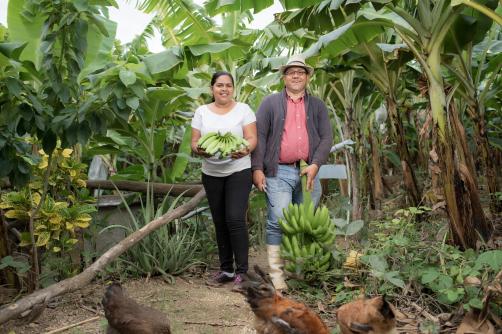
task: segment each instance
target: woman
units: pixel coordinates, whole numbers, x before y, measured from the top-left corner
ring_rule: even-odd
[[[204,157],[202,165],[202,182],[206,192],[216,232],[220,265],[220,270],[214,277],[215,283],[220,284],[233,281],[238,289],[242,280],[242,275],[248,271],[248,232],[245,218],[250,190],[252,185],[252,178],[250,154],[256,146],[257,140],[256,119],[254,114],[247,104],[237,102],[233,99],[234,83],[232,75],[227,72],[217,72],[212,76],[211,87],[213,102],[209,104],[200,106],[195,112],[192,122],[192,135],[191,146],[194,153]],[[222,159],[210,158],[197,144],[199,138],[207,133],[218,131],[223,134],[229,131],[235,135],[245,138],[250,146],[232,154],[231,158]]]

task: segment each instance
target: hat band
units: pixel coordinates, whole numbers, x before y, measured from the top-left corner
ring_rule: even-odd
[[[306,64],[298,61],[293,61],[286,65],[287,67],[296,66],[303,67],[307,67]]]

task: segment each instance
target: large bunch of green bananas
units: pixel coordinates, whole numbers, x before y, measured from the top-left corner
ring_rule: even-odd
[[[324,249],[318,243],[314,242],[302,245],[300,239],[295,235],[290,236],[283,236],[283,240],[281,246],[282,255],[287,262],[285,265],[286,270],[299,276],[305,276],[305,274],[318,274],[322,272],[326,272],[330,267],[331,261],[331,252]]]
[[[284,218],[279,220],[279,224],[283,233],[281,247],[281,255],[287,262],[285,266],[286,270],[301,277],[312,274],[316,275],[327,271],[330,267],[332,260],[332,251],[334,247],[336,234],[335,229],[335,225],[331,220],[328,208],[323,205],[316,208],[311,200],[310,193],[303,191],[304,198],[304,202],[300,204],[294,204],[290,203],[288,207],[283,210]],[[302,180],[302,186],[304,190],[306,188],[305,175]]]
[[[304,236],[307,241],[316,241],[320,246],[329,247],[333,245],[336,236],[335,229],[335,224],[333,224],[330,217],[328,208],[324,205],[315,209],[312,201],[307,203],[295,204],[290,203],[287,209],[283,209],[284,219],[279,220],[279,224],[284,235],[291,235],[300,234]]]
[[[279,222],[282,232],[281,252],[282,256],[287,262],[284,268],[288,271],[294,273],[298,276],[304,276],[310,273],[318,274],[326,271],[330,268],[332,256],[331,256],[334,245],[336,235],[335,230],[335,226],[331,221],[328,208],[325,205],[315,209],[313,203],[310,201],[306,203],[296,204],[290,204],[289,207],[283,210],[284,216]]]
[[[226,132],[224,135],[219,132],[208,132],[198,140],[198,147],[202,149],[211,156],[215,156],[219,154],[220,157],[226,157],[232,153],[237,152],[249,146],[249,144],[246,139],[235,135],[230,132]]]

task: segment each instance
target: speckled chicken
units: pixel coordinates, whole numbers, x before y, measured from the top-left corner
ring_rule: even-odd
[[[171,334],[170,325],[169,321],[166,315],[158,310],[139,304],[132,299],[126,296],[120,284],[114,283],[108,287],[102,300],[106,318],[108,322],[107,334]]]
[[[395,316],[390,305],[383,296],[379,296],[369,299],[359,299],[341,306],[337,311],[337,318],[342,334],[357,334],[361,333],[368,334],[397,334],[395,327],[396,325]]]
[[[328,328],[316,313],[311,310],[305,305],[299,302],[284,297],[275,290],[273,285],[264,272],[259,267],[255,265],[254,269],[257,275],[249,273],[244,279],[242,286],[242,292],[246,297],[247,301],[255,315],[255,328],[258,334],[329,334]]]

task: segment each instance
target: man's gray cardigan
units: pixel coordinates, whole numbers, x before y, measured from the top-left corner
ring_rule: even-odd
[[[285,120],[287,104],[286,102],[287,94],[284,88],[282,91],[265,97],[256,114],[257,122],[257,126],[258,144],[252,154],[252,170],[263,170],[267,177],[275,176],[277,172],[281,142]],[[329,155],[333,139],[332,129],[327,109],[323,101],[306,93],[305,96],[305,105],[307,124],[307,129],[309,140],[309,164],[315,164],[320,166],[326,162]]]

